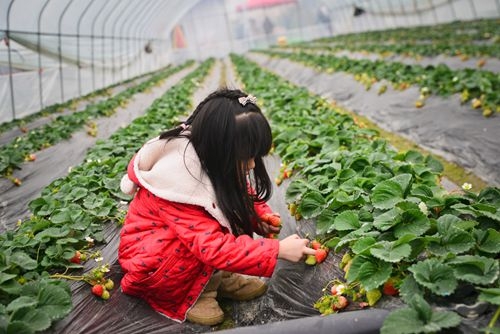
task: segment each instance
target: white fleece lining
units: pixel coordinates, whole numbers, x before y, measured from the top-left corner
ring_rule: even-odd
[[[196,205],[202,207],[219,222],[220,225],[225,227],[231,232],[231,226],[223,213],[219,208],[213,187],[208,177],[201,167],[201,164],[195,150],[190,143],[187,138],[175,138],[166,143],[164,153],[155,163],[149,172],[138,169],[143,149],[139,150],[134,161],[134,172],[141,186],[145,188],[155,195],[163,199],[174,202]],[[158,140],[158,137],[149,141],[148,143]]]

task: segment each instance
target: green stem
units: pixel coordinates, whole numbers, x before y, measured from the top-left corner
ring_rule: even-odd
[[[486,334],[490,334],[490,329],[494,327],[500,315],[500,306],[499,306],[496,311],[494,315],[490,321],[488,325],[488,331],[487,329]]]

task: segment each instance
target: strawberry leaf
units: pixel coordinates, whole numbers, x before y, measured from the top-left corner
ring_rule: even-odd
[[[417,283],[412,275],[408,275],[403,279],[399,289],[399,293],[402,299],[405,303],[409,304],[413,297],[417,295],[423,295],[423,290]]]
[[[480,256],[462,255],[464,256],[459,256],[452,260],[447,262],[449,264],[454,268],[455,276],[461,280],[469,282],[474,284],[485,285],[493,283],[499,277],[499,263],[494,259]]]
[[[450,328],[458,326],[461,321],[460,316],[453,312],[449,311],[433,311],[429,305],[421,296],[417,295],[412,300],[411,307],[399,309],[389,314],[384,321],[383,326],[381,329],[381,334],[392,334],[396,333],[400,334],[421,333],[434,333],[446,328]]]
[[[303,197],[300,203],[299,207],[299,211],[305,219],[313,218],[319,215],[324,209],[326,205],[326,201],[322,194],[316,191],[308,191]]]
[[[9,259],[11,263],[16,265],[23,269],[28,270],[32,270],[37,268],[37,261],[33,259],[25,253],[20,251],[19,251],[12,254]]]
[[[71,311],[72,307],[71,297],[69,293],[63,288],[55,285],[48,284],[40,289],[38,297],[39,299],[38,305],[38,309],[48,314],[51,319],[54,320],[60,319],[67,315]]]
[[[24,307],[26,308],[19,309],[11,315],[11,321],[15,322],[19,321],[24,323],[34,332],[42,331],[48,329],[51,324],[51,320],[49,316],[45,313],[41,311],[37,310],[33,307]]]
[[[481,292],[478,298],[479,301],[483,301],[496,305],[500,305],[500,288],[478,288]]]
[[[366,290],[370,290],[375,289],[380,286],[389,279],[392,272],[392,265],[384,261],[380,261],[375,259],[371,259],[364,263],[363,263],[359,269],[358,275],[358,279],[362,285]],[[352,264],[351,267],[352,270]]]
[[[391,242],[387,241],[380,241],[374,245],[370,249],[370,253],[375,257],[381,260],[392,263],[396,263],[407,257],[411,254],[411,246],[406,243],[401,244],[396,241]]]
[[[404,200],[403,196],[404,192],[400,184],[392,180],[387,180],[380,183],[373,188],[371,199],[374,207],[380,209],[389,209],[394,207],[398,203]]]
[[[475,244],[475,240],[471,234],[457,227],[456,226],[462,221],[457,217],[449,214],[440,217],[437,222],[437,226],[438,234],[434,236],[435,238],[430,239],[429,246],[429,251],[436,255],[445,255],[449,253],[459,254],[470,250]]]
[[[415,280],[421,285],[427,288],[437,295],[446,296],[454,292],[458,284],[452,268],[448,265],[435,258],[431,258],[417,263],[408,268],[414,275]]]
[[[401,216],[400,216],[402,212],[400,208],[395,207],[375,217],[374,220],[373,225],[378,229],[382,231],[385,231],[398,224],[401,220]]]
[[[341,213],[335,218],[333,225],[334,229],[340,231],[355,230],[360,229],[361,225],[359,221],[358,216],[356,211],[345,211]]]
[[[429,219],[419,210],[409,210],[402,213],[401,220],[399,224],[395,226],[394,231],[395,238],[399,238],[407,234],[412,234],[416,236],[422,235],[431,227]]]
[[[500,252],[500,232],[491,228],[485,230],[475,230],[474,233],[478,249],[484,252],[489,253],[495,254]]]
[[[29,296],[22,296],[15,299],[7,305],[6,310],[8,312],[12,312],[17,310],[23,308],[34,306],[36,306],[38,302],[37,299]]]
[[[376,239],[372,237],[364,237],[359,239],[355,242],[354,243],[351,248],[354,254],[360,254],[369,255],[369,251],[371,247],[375,244],[376,244]]]

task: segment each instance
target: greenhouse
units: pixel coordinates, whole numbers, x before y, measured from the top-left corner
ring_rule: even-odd
[[[500,333],[500,0],[0,0],[0,333],[244,333],[321,334]]]

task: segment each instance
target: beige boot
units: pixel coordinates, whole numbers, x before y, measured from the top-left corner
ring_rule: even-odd
[[[221,272],[218,272],[212,276],[205,288],[193,307],[187,312],[186,319],[191,322],[194,323],[211,326],[221,323],[224,319],[224,313],[218,304],[215,298],[217,297],[217,290],[221,282]]]
[[[228,272],[222,272],[222,281],[218,290],[220,297],[230,298],[229,299],[241,301],[247,301],[258,297],[264,294],[267,290],[267,285],[263,281],[258,278],[254,277],[247,277],[239,274]]]

